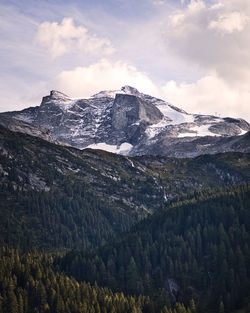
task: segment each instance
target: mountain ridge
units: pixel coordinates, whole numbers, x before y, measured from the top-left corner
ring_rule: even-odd
[[[125,231],[140,220],[155,212],[170,200],[187,193],[208,188],[216,188],[233,184],[237,185],[250,181],[249,154],[241,153],[228,153],[212,155],[203,155],[193,159],[179,159],[162,156],[145,156],[129,157],[98,150],[87,149],[81,150],[68,146],[58,145],[30,135],[12,131],[0,126],[0,233],[1,241],[11,245],[18,243],[20,247],[30,248],[33,244],[44,248],[71,248],[90,247],[98,245],[121,231]]]
[[[101,149],[120,154],[133,156],[149,154],[179,157],[193,157],[203,154],[225,152],[229,151],[250,152],[250,144],[236,144],[250,129],[250,125],[245,120],[227,117],[223,118],[209,115],[190,114],[160,99],[141,93],[136,88],[125,86],[120,90],[102,91],[87,99],[72,99],[58,91],[52,90],[49,96],[44,96],[40,106],[32,107],[20,111],[0,113],[0,116],[12,117],[49,130],[56,140],[64,142],[81,149],[88,148]]]
[[[96,281],[100,285],[108,286],[116,290],[124,290],[128,293],[134,294],[139,293],[154,295],[156,298],[160,294],[170,298],[172,302],[179,301],[187,303],[193,298],[197,305],[197,312],[219,312],[220,302],[225,305],[225,312],[237,312],[233,310],[247,307],[250,298],[249,291],[250,282],[249,277],[250,254],[248,244],[250,236],[249,216],[250,184],[245,184],[240,186],[232,186],[226,189],[221,188],[217,190],[204,190],[177,201],[170,203],[146,219],[141,221],[126,234],[94,251],[71,251],[58,261],[59,267],[69,275],[92,282]]]
[[[62,312],[64,305],[69,308],[68,298],[74,284],[77,297],[72,297],[75,313],[77,302],[82,312],[82,303],[79,299],[79,286],[83,286],[87,293],[92,290],[93,297],[99,289],[96,284],[88,288],[81,281],[94,282],[124,293],[134,303],[139,300],[137,308],[133,307],[133,312],[153,313],[194,312],[233,312],[237,309],[247,312],[249,300],[250,254],[249,244],[250,232],[249,200],[250,196],[249,182],[250,178],[249,153],[234,152],[200,155],[194,158],[183,158],[182,151],[192,152],[192,147],[182,143],[171,142],[182,158],[148,155],[130,157],[89,148],[81,150],[55,140],[49,130],[2,114],[0,119],[0,261],[4,264],[0,271],[0,312],[5,312],[18,299],[19,308],[28,313],[34,310],[38,312]],[[110,122],[111,131],[115,128],[117,132],[111,140],[125,132],[125,136],[133,135],[135,141],[162,116],[157,108],[134,95],[120,94],[115,105],[109,98],[99,97],[101,102],[108,98],[114,123]],[[54,91],[41,108],[66,114],[73,109],[66,96]],[[245,150],[249,145],[250,132],[240,136],[215,137],[222,150],[231,145],[236,150]],[[50,278],[55,282],[53,274],[54,269],[61,289],[61,307],[56,306],[51,294],[59,296],[58,291],[52,292]],[[27,252],[27,262],[21,265],[18,250],[6,250],[5,246]],[[209,144],[209,137],[194,137],[195,145]],[[48,263],[44,263],[48,254],[49,276],[41,275],[41,269],[45,269]],[[118,149],[125,151],[133,144],[122,142]],[[135,117],[140,117],[141,132],[137,133]],[[111,289],[107,298],[102,288],[102,296],[110,303]],[[31,254],[30,250],[43,251],[38,260],[38,254]],[[49,102],[59,98],[63,102],[55,104]],[[116,308],[107,312],[117,311],[117,294],[115,295]],[[124,112],[118,108],[127,102]],[[227,123],[236,123],[241,121],[229,119]],[[76,278],[79,282],[67,277],[65,273]],[[29,305],[23,306],[22,296]],[[100,114],[100,126],[105,130]],[[19,309],[11,309],[10,312],[16,313]],[[64,112],[61,105],[69,107]],[[148,299],[145,307],[142,299]],[[132,298],[127,294],[138,294]],[[129,312],[123,308],[118,312]],[[46,292],[48,303],[45,307]],[[219,151],[214,144],[214,152]],[[120,297],[124,304],[124,294]],[[43,285],[46,276],[46,289]],[[40,115],[41,120],[47,117]],[[120,124],[119,119],[126,125]]]

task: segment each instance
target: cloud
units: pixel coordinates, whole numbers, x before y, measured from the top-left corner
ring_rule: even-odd
[[[237,88],[233,88],[218,76],[209,75],[200,79],[194,83],[182,83],[178,84],[174,81],[167,82],[162,88],[162,96],[171,103],[184,109],[188,112],[195,113],[218,115],[222,116],[242,117],[250,122],[249,100],[250,98],[250,90],[237,90]]]
[[[206,72],[214,72],[229,83],[236,84],[249,84],[250,78],[250,55],[248,52],[250,48],[250,41],[249,37],[250,29],[250,2],[246,0],[224,0],[218,1],[210,6],[201,0],[191,0],[187,6],[171,15],[165,36],[169,49],[181,58],[187,61],[197,65]]]
[[[208,28],[217,30],[218,31],[223,34],[230,34],[230,33],[243,31],[245,27],[249,21],[249,16],[248,18],[245,14],[238,12],[232,12],[232,13],[220,15],[217,19],[218,20],[213,20],[209,23]]]
[[[70,2],[62,4],[55,2],[45,3],[28,1],[24,3],[13,1],[7,5],[0,4],[0,36],[2,45],[0,53],[1,63],[0,93],[2,101],[0,111],[11,110],[39,104],[43,95],[56,88],[74,97],[85,97],[104,89],[115,89],[127,84],[133,85],[143,92],[164,98],[176,105],[194,113],[200,112],[225,115],[239,116],[250,119],[248,104],[250,100],[249,90],[250,82],[250,0],[195,0],[177,1],[159,0],[141,1],[134,14],[125,14],[124,7],[114,5],[114,1],[109,1],[96,5],[95,1]],[[126,2],[125,8],[131,11],[131,2]]]
[[[101,38],[95,35],[90,35],[87,29],[83,26],[75,26],[72,18],[64,18],[60,25],[56,22],[44,22],[39,25],[37,33],[35,38],[35,42],[41,46],[49,50],[53,58],[58,57],[64,54],[78,50],[79,52],[108,55],[112,54],[114,52],[114,48],[109,40],[105,38]]]
[[[72,70],[66,71],[62,71],[57,77],[54,82],[55,88],[75,97],[88,97],[102,90],[119,89],[124,85],[130,85],[139,89],[140,91],[152,94],[156,94],[158,92],[156,87],[147,75],[147,74],[139,71],[133,66],[120,61],[115,62],[111,62],[105,59],[103,59],[96,63],[86,67],[78,67]]]
[[[215,114],[223,116],[241,117],[250,120],[249,104],[250,94],[249,90],[240,91],[236,88],[233,88],[222,79],[215,75],[209,75],[205,76],[193,83],[186,83],[184,82],[179,84],[175,81],[169,81],[162,85],[158,86],[151,80],[147,74],[140,71],[135,67],[129,64],[120,61],[116,62],[111,62],[105,59],[103,59],[96,63],[86,67],[78,67],[73,70],[61,72],[55,80],[54,84],[56,88],[74,97],[88,97],[102,90],[119,89],[124,85],[130,85],[136,87],[139,91],[162,98],[178,107],[185,109],[189,113]]]
[[[177,10],[170,15],[168,24],[165,29],[165,37],[168,49],[173,54],[179,58],[181,62],[185,61],[191,69],[195,68],[200,71],[200,77],[195,80],[191,78],[192,83],[178,83],[174,81],[167,82],[164,86],[164,94],[173,104],[182,106],[189,111],[196,112],[205,112],[211,114],[217,112],[223,115],[241,116],[250,120],[250,113],[249,109],[250,97],[250,56],[249,52],[250,48],[250,1],[246,0],[223,0],[210,2],[206,2],[202,0],[191,0],[189,4]]]

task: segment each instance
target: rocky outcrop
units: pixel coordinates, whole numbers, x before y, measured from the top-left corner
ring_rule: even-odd
[[[19,132],[38,137],[42,138],[50,142],[55,143],[59,143],[52,135],[50,131],[47,129],[37,126],[35,126],[31,124],[24,121],[15,119],[4,115],[0,115],[0,125],[10,130],[15,132]]]
[[[102,91],[88,99],[72,99],[58,91],[51,91],[49,96],[44,97],[40,106],[30,108],[17,112],[8,112],[0,115],[15,118],[49,130],[56,139],[81,149],[88,148],[106,149],[112,152],[135,156],[144,154],[163,155],[179,157],[191,157],[203,154],[231,151],[250,152],[249,136],[244,136],[250,129],[249,125],[245,120],[226,117],[222,118],[216,116],[191,114],[160,99],[140,93],[136,88],[125,86],[120,90]]]
[[[114,142],[120,144],[125,141],[134,144],[138,144],[146,129],[148,125],[152,125],[158,123],[163,119],[163,115],[159,109],[151,103],[144,100],[139,97],[132,95],[117,94],[111,111],[112,123],[112,135],[116,142]],[[118,143],[116,139],[120,139]]]

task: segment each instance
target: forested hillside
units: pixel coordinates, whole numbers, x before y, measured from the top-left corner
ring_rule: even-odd
[[[87,150],[82,151],[68,147],[56,145],[35,137],[19,133],[14,133],[0,126],[0,245],[6,244],[28,250],[35,247],[49,249],[79,248],[83,249],[97,246],[106,242],[121,232],[128,231],[132,225],[161,208],[168,201],[178,196],[182,193],[188,193],[195,189],[200,190],[206,187],[215,187],[241,183],[250,179],[249,154],[231,153],[199,157],[195,159],[179,159],[149,156],[130,158],[101,151]]]
[[[122,290],[128,293],[155,295],[162,294],[169,297],[173,302],[177,300],[187,304],[192,298],[196,302],[200,312],[219,312],[219,308],[224,307],[225,312],[230,312],[234,309],[247,307],[250,302],[250,206],[250,184],[225,190],[199,192],[178,202],[174,202],[140,223],[129,233],[113,243],[91,253],[70,252],[63,258],[58,260],[61,268],[78,279],[84,279],[91,282],[97,281],[101,286],[108,286],[116,290]]]
[[[138,297],[126,296],[122,293],[113,293],[109,288],[99,288],[96,284],[92,286],[85,282],[78,283],[76,280],[56,271],[53,267],[53,258],[50,256],[35,254],[19,255],[18,250],[10,250],[5,248],[1,250],[0,265],[0,312],[4,313],[98,313],[102,312],[109,313],[121,313],[125,312],[142,313],[142,312],[149,313],[154,311],[154,304],[149,297],[141,296]]]
[[[102,313],[194,313],[239,312],[248,313],[250,300],[250,177],[249,154],[239,153],[226,153],[202,156],[192,159],[179,159],[156,156],[126,157],[102,151],[86,150],[81,151],[68,146],[60,146],[35,137],[10,131],[0,126],[0,255],[0,313],[78,313],[83,312]]]

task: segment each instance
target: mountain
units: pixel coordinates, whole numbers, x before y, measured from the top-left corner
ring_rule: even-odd
[[[0,313],[35,312],[47,313],[68,312],[94,312],[185,313],[208,312],[248,312],[250,299],[250,217],[249,212],[250,190],[249,124],[245,120],[189,114],[161,100],[140,93],[134,88],[126,86],[119,91],[103,91],[89,99],[74,99],[53,90],[49,96],[44,97],[41,106],[17,112],[0,113]],[[114,153],[92,148],[111,149]]]
[[[192,298],[197,305],[197,312],[236,312],[238,308],[243,310],[238,312],[248,312],[250,300],[250,213],[249,209],[250,195],[250,184],[223,190],[200,192],[179,201],[174,201],[138,224],[128,233],[103,247],[91,252],[81,252],[73,251],[58,259],[57,263],[62,270],[80,280],[83,279],[113,288],[113,290],[122,290],[128,293],[137,294],[141,293],[150,295],[152,297],[168,297],[171,302],[179,301],[188,304]]]
[[[41,247],[47,249],[80,248],[93,247],[105,242],[119,233],[129,230],[135,223],[156,211],[169,200],[177,197],[182,193],[187,193],[206,188],[213,188],[235,184],[240,184],[250,180],[249,159],[249,154],[241,153],[230,153],[200,156],[194,159],[179,159],[153,156],[129,157],[91,149],[80,150],[67,146],[63,146],[48,142],[40,138],[12,131],[0,126],[0,229],[1,245],[6,244],[11,246],[29,249],[33,247]]]
[[[24,121],[12,118],[4,115],[0,115],[0,125],[14,132],[19,132],[33,136],[42,138],[43,139],[53,143],[60,144],[64,144],[62,143],[61,143],[53,137],[51,133],[48,129],[33,125]]]
[[[190,114],[160,99],[141,93],[136,88],[125,86],[120,90],[102,91],[88,99],[72,99],[58,91],[51,91],[49,96],[44,97],[40,106],[27,108],[21,111],[1,113],[2,116],[12,117],[19,120],[48,129],[56,139],[81,149],[88,148],[100,149],[131,156],[142,155],[164,155],[174,157],[193,157],[203,154],[233,151],[244,152],[250,152],[249,135],[250,126],[245,120],[226,117],[222,118],[208,115]]]

